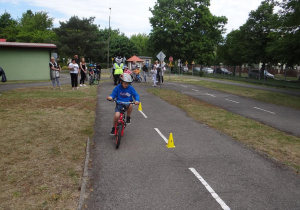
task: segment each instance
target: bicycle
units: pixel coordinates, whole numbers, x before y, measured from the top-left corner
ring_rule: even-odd
[[[141,78],[140,74],[136,75],[138,74],[133,73],[133,81],[138,83],[142,82],[142,76]]]
[[[89,79],[89,84],[91,85],[95,84],[98,85],[100,80],[100,76],[99,76],[98,75],[96,72],[98,70],[94,71],[96,70],[94,69],[88,74],[90,74]],[[101,74],[99,72],[99,75]]]
[[[111,100],[111,101],[116,103],[116,108],[119,105],[126,105],[121,107],[123,108],[120,109],[120,116],[116,125],[115,126],[115,131],[114,135],[116,136],[116,149],[118,149],[120,145],[121,139],[124,134],[124,131],[126,127],[126,112],[130,105],[133,104],[133,105],[136,103],[132,102],[124,102],[115,100]]]

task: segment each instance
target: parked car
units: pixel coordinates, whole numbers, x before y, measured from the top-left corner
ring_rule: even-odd
[[[201,70],[205,73],[209,73],[208,74],[215,72],[214,71],[213,69],[208,67],[205,67]]]
[[[259,74],[260,74],[259,70],[251,70],[248,75],[250,76],[248,77],[255,78],[259,78]],[[265,69],[264,74],[267,78],[271,78],[274,79],[274,75],[270,73],[266,70]],[[263,77],[264,76],[260,77],[263,78]]]
[[[193,69],[194,73],[196,70],[196,72],[200,72],[201,68],[200,70],[200,67],[194,67]]]
[[[270,73],[266,70],[265,69],[264,74],[267,78],[271,78],[274,79],[274,75]]]
[[[231,74],[233,73],[228,70],[224,68],[216,68],[214,72],[214,73],[218,74],[222,74],[233,75]]]
[[[259,70],[251,70],[248,75],[250,78],[259,78]]]
[[[188,70],[188,67],[184,66],[183,69],[184,72],[188,72],[189,68]]]
[[[199,67],[194,67],[193,69],[194,73],[196,70],[198,72],[203,71],[205,73],[213,73],[214,70],[208,67],[204,67],[201,71],[201,68]]]

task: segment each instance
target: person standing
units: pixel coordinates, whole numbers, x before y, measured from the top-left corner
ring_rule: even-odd
[[[124,65],[123,65],[122,61],[123,59],[121,55],[117,55],[115,58],[115,62],[113,66],[113,70],[114,84],[115,86],[118,85],[118,81],[121,74],[123,74]]]
[[[159,63],[158,64],[158,60],[157,59],[154,66],[156,67],[157,75],[157,79],[159,85],[161,81],[160,82],[161,76],[161,67]]]
[[[144,63],[143,62],[143,67],[142,67],[144,79],[144,82],[146,82],[147,75],[148,77],[149,75],[148,68],[146,64]]]
[[[157,77],[156,79],[157,75],[156,65],[153,65],[153,69],[151,70],[152,76],[152,77],[154,84],[152,86],[156,87],[156,81]]]
[[[53,57],[52,56],[49,64],[50,70],[50,75],[52,82],[54,90],[56,89],[56,82],[59,89],[62,89],[60,85],[59,78],[59,73],[61,70],[60,66],[55,62],[55,58]]]
[[[75,60],[75,58],[73,58],[71,63],[69,64],[68,68],[70,71],[71,80],[72,90],[76,89],[77,91],[78,89],[78,77],[79,67]]]
[[[80,64],[80,73],[81,77],[80,82],[80,86],[86,86],[84,83],[86,78],[87,68],[87,66],[84,58],[82,58]]]

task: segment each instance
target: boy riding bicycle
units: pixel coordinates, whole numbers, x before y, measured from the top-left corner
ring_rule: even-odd
[[[135,105],[138,105],[140,100],[139,95],[136,91],[133,86],[129,85],[133,82],[131,75],[127,73],[123,73],[120,77],[121,84],[117,85],[114,89],[110,96],[107,97],[107,100],[111,100],[110,101],[114,99],[118,101],[125,102],[133,102],[134,99],[135,101]],[[110,134],[114,136],[115,130],[115,126],[117,123],[120,116],[120,111],[124,105],[122,104],[118,104],[115,109],[115,113],[113,121],[113,125],[112,130]],[[126,123],[129,124],[131,123],[131,116],[130,118],[133,109],[132,104],[130,104],[127,111],[127,116]]]

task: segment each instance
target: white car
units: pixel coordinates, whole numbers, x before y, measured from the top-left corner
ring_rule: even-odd
[[[266,77],[274,79],[274,75],[270,73],[266,70],[265,69],[264,73]]]
[[[213,69],[208,67],[204,67],[202,70],[203,72],[209,74],[214,72],[214,70]]]

